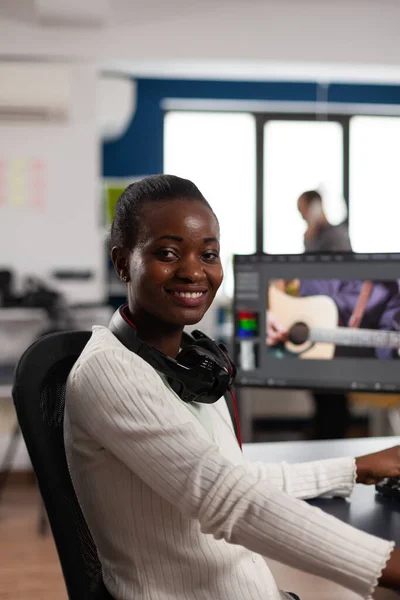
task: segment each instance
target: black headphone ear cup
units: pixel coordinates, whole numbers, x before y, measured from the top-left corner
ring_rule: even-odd
[[[199,399],[203,396],[208,395],[208,398],[213,398],[213,402],[222,397],[232,383],[231,378],[231,371],[227,363],[219,359],[214,352],[202,347],[196,343],[183,349],[176,358],[178,364],[190,371],[194,380],[198,377],[203,377],[207,371],[209,383],[208,391],[199,392],[195,400],[202,402],[210,402],[210,400]],[[171,386],[177,392],[177,384],[175,383]],[[183,390],[178,394],[186,401],[182,394]]]
[[[184,366],[193,368],[200,362],[201,358],[193,349],[192,345],[187,346],[180,350],[175,360],[180,364]]]
[[[207,351],[213,360],[216,360],[222,368],[224,368],[230,374],[231,368],[231,362],[227,354],[222,349],[219,345],[209,338],[204,337],[196,340],[195,345],[201,347],[203,351]]]
[[[215,362],[216,358],[215,354],[207,349],[203,348],[198,349],[198,344],[196,343],[195,345],[187,346],[180,351],[176,358],[177,362],[182,365],[193,368],[199,364],[204,360],[204,356],[208,357],[211,361]]]

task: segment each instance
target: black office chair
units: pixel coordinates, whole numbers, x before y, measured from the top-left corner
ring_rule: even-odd
[[[63,427],[66,381],[72,367],[90,337],[90,332],[82,331],[68,331],[48,334],[35,341],[25,352],[18,363],[14,379],[13,396],[18,419],[47,512],[58,553],[68,594],[70,600],[113,600],[103,583],[101,566],[98,557],[97,550],[83,515],[72,484],[66,460],[63,435]]]

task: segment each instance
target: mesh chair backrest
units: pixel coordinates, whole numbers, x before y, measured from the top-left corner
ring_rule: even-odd
[[[52,333],[40,338],[29,347],[19,361],[15,375],[13,390],[13,396],[19,422],[35,473],[47,512],[58,552],[70,600],[110,600],[111,598],[104,585],[97,550],[79,505],[70,477],[65,454],[63,431],[66,380],[71,369],[90,337],[90,332],[78,331]]]

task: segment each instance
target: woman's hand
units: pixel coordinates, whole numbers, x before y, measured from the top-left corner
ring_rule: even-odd
[[[391,589],[396,591],[400,591],[400,548],[395,547],[392,552],[386,565],[383,570],[380,578],[378,584],[379,586]]]
[[[282,341],[286,340],[288,331],[281,326],[272,312],[268,310],[267,315],[267,337],[266,341],[268,346],[273,346]]]
[[[374,453],[356,458],[357,476],[357,483],[362,483],[367,485],[371,484],[375,484],[386,477],[400,477],[400,446],[394,446],[394,447]]]

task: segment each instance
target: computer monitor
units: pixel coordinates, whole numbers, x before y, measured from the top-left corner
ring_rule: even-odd
[[[348,391],[400,392],[400,295],[399,291],[400,271],[400,254],[367,254],[335,253],[330,254],[278,255],[235,255],[234,260],[235,290],[234,301],[234,359],[238,368],[236,381],[237,385],[282,388],[303,388]]]

